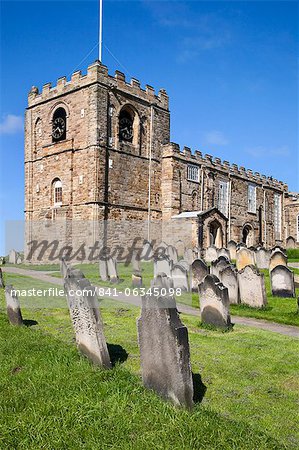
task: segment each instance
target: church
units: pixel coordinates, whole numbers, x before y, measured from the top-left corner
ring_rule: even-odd
[[[165,89],[160,89],[158,93],[149,84],[143,89],[137,79],[126,80],[125,75],[118,71],[111,77],[106,66],[96,61],[88,67],[85,76],[79,71],[73,73],[69,81],[64,77],[58,79],[56,86],[47,83],[41,89],[33,86],[29,92],[25,123],[25,202],[26,242],[50,235],[54,227],[56,235],[70,245],[83,234],[88,235],[91,241],[104,239],[105,243],[126,245],[137,235],[145,239],[170,243],[170,228],[176,239],[183,241],[185,246],[197,246],[203,249],[211,245],[222,247],[232,240],[251,246],[261,244],[268,248],[278,244],[284,246],[289,235],[289,230],[298,227],[298,215],[287,214],[297,224],[289,223],[283,211],[290,210],[291,203],[287,185],[283,182],[198,151],[192,151],[187,147],[180,149],[177,144],[170,142],[170,122],[169,99]]]

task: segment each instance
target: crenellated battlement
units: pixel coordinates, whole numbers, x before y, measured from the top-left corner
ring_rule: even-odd
[[[99,61],[96,61],[88,67],[85,76],[79,71],[75,71],[71,76],[69,81],[65,76],[58,78],[56,85],[52,86],[50,82],[43,85],[41,93],[37,87],[33,86],[28,95],[28,106],[31,107],[60,95],[66,94],[75,90],[86,87],[89,85],[97,82],[117,91],[119,89],[129,95],[137,96],[147,102],[152,103],[165,109],[168,109],[169,105],[169,97],[164,89],[160,89],[157,95],[152,86],[146,84],[145,89],[142,88],[138,79],[132,77],[129,83],[126,81],[125,74],[117,70],[115,72],[114,76],[108,74],[108,68]]]
[[[179,145],[175,143],[164,144],[163,151],[163,158],[172,157],[183,159],[186,163],[195,164],[219,171],[228,176],[231,175],[244,178],[250,182],[269,186],[281,190],[287,190],[288,188],[285,183],[270,176],[262,175],[258,172],[254,172],[250,169],[247,169],[234,163],[230,163],[226,160],[222,161],[219,157],[214,157],[209,154],[204,155],[197,149],[193,153],[189,147],[185,147],[181,150]]]

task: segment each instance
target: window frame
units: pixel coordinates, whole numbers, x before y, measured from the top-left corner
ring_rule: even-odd
[[[256,190],[257,186],[255,184],[251,183],[248,184],[247,193],[247,211],[252,214],[256,214],[257,212],[257,204],[256,197],[257,199]],[[251,198],[251,194],[253,194],[253,199]],[[253,200],[252,202],[250,201]]]
[[[228,217],[228,213],[229,193],[229,181],[227,180],[219,180],[218,185],[218,192],[217,207],[219,211],[227,217]],[[221,186],[225,187],[226,188],[222,191],[225,192],[225,197],[223,194],[223,198],[222,200],[220,195],[221,193]],[[223,201],[223,209],[221,204]]]
[[[189,181],[199,183],[200,181],[200,167],[196,165],[192,164],[188,164],[187,167],[187,181]],[[197,175],[195,180],[192,176],[189,175],[192,175],[192,171],[193,172],[196,171]]]
[[[282,230],[282,198],[281,194],[277,193],[274,193],[274,229],[275,239],[277,240],[281,240]]]
[[[62,183],[60,179],[56,179],[53,183],[53,203],[54,207],[58,207],[62,206]],[[57,198],[59,199],[57,202]]]

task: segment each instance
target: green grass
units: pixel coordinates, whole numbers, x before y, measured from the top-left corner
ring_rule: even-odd
[[[299,261],[299,248],[295,248],[297,249],[287,249],[287,254],[289,261]]]
[[[60,269],[60,265],[58,264],[42,264],[38,265],[32,264],[23,264],[25,263],[19,264],[13,264],[7,263],[4,265],[4,269],[7,265],[7,267],[13,267],[30,270],[43,271],[59,271]]]
[[[192,413],[176,407],[162,400],[152,392],[143,388],[140,379],[140,364],[136,330],[136,320],[140,309],[133,307],[115,307],[111,305],[101,307],[107,343],[122,346],[114,356],[127,356],[110,371],[98,370],[78,354],[67,309],[23,309],[24,319],[37,321],[36,326],[17,328],[9,326],[5,314],[0,312],[0,449],[56,449],[164,449],[245,449],[295,449],[299,447],[298,418],[299,387],[298,380],[298,361],[299,341],[292,338],[236,325],[232,333],[225,333],[199,328],[197,318],[182,315],[183,323],[188,326],[193,373],[200,374],[205,390],[202,403],[196,403]]]

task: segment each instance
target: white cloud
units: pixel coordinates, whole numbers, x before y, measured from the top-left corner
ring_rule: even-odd
[[[7,114],[0,124],[0,134],[15,134],[19,132],[23,131],[24,127],[23,121],[23,117],[11,114]]]
[[[250,148],[244,151],[246,152],[246,153],[255,158],[265,158],[278,156],[286,156],[290,155],[290,151],[288,147],[286,146],[282,146],[275,148],[267,148],[262,146],[258,146],[256,147]]]
[[[229,142],[222,132],[216,130],[212,130],[212,131],[206,133],[204,137],[204,140],[205,144],[212,145],[216,145],[223,146],[229,144]]]

